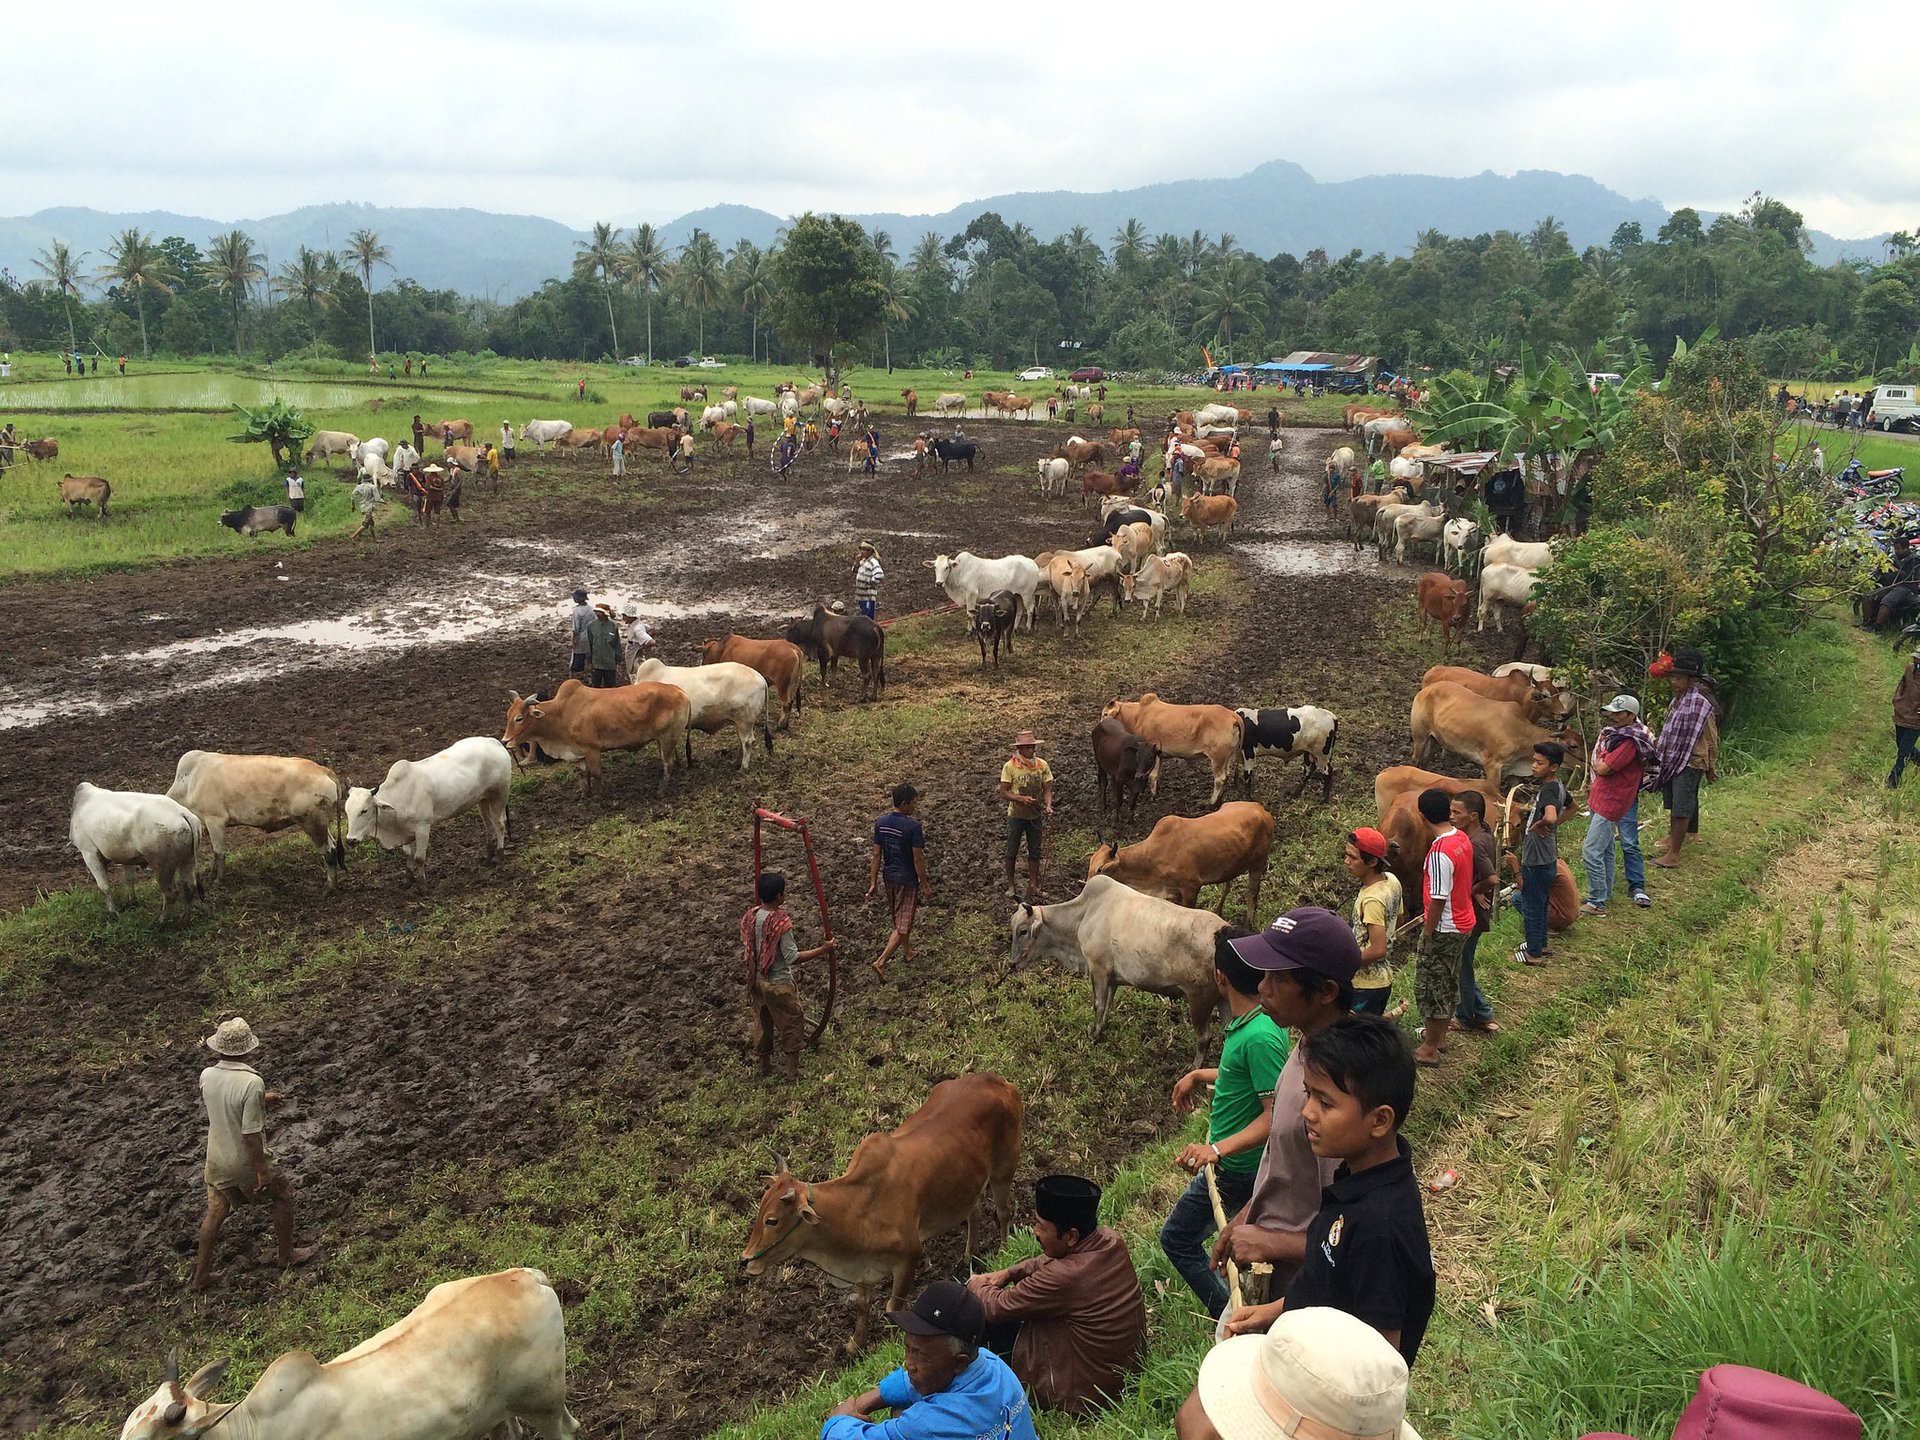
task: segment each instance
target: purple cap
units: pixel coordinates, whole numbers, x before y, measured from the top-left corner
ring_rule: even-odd
[[[1256,935],[1228,941],[1235,953],[1252,968],[1269,971],[1307,969],[1326,978],[1349,983],[1362,964],[1360,948],[1348,923],[1327,909],[1312,906],[1296,908],[1277,917],[1267,929]]]

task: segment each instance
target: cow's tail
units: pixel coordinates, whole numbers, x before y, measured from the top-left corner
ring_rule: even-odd
[[[346,781],[336,772],[329,769],[328,773],[335,787],[335,817],[332,828],[331,842],[328,848],[326,862],[330,866],[343,872],[346,867],[345,824],[345,808],[349,788]]]

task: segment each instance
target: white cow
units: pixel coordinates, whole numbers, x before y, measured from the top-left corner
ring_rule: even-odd
[[[728,421],[736,420],[739,410],[739,404],[734,399],[724,399],[720,406],[724,419]]]
[[[1375,537],[1379,558],[1384,561],[1388,550],[1398,539],[1397,522],[1401,515],[1416,512],[1423,515],[1444,514],[1440,507],[1418,502],[1384,503],[1374,511],[1375,525]]]
[[[750,417],[775,415],[780,407],[770,400],[748,396],[740,402],[744,412]]]
[[[1205,1064],[1207,1033],[1220,1000],[1213,978],[1215,937],[1226,922],[1214,912],[1189,908],[1142,894],[1108,875],[1094,875],[1074,900],[1058,905],[1019,905],[1010,921],[1010,969],[1019,970],[1038,959],[1052,959],[1072,973],[1090,975],[1095,1014],[1092,1038],[1101,1038],[1114,989],[1122,985],[1186,1000],[1195,1034],[1196,1064]]]
[[[274,1440],[471,1440],[513,1420],[523,1421],[548,1440],[572,1440],[580,1427],[566,1406],[566,1345],[561,1305],[549,1279],[539,1270],[521,1268],[439,1284],[408,1315],[324,1365],[306,1351],[287,1352],[272,1362],[241,1401],[230,1404],[208,1403],[230,1365],[224,1358],[206,1365],[182,1383],[176,1357],[169,1361],[160,1387],[126,1418],[119,1440],[195,1440],[204,1434]]]
[[[1121,578],[1126,600],[1140,602],[1142,620],[1146,619],[1150,609],[1158,620],[1165,598],[1174,597],[1178,613],[1185,615],[1193,562],[1185,552],[1172,552],[1164,556],[1152,555],[1143,558],[1136,569]]]
[[[331,468],[331,460],[334,455],[347,455],[352,459],[354,447],[358,445],[358,437],[348,432],[321,430],[312,435],[304,459],[310,463],[317,458],[327,459]]]
[[[1447,522],[1443,532],[1443,551],[1445,567],[1449,570],[1457,569],[1464,573],[1470,556],[1479,549],[1481,534],[1478,524],[1470,519],[1460,518]]]
[[[1548,542],[1520,542],[1505,534],[1491,536],[1482,554],[1483,565],[1511,565],[1530,570],[1543,570],[1551,567],[1554,558],[1551,546]]]
[[[843,418],[851,412],[852,408],[851,403],[830,395],[821,400],[820,407],[824,415],[829,418]]]
[[[1424,467],[1418,460],[1404,457],[1393,457],[1388,464],[1388,470],[1391,480],[1404,482],[1416,486],[1422,482],[1424,475]]]
[[[1218,403],[1210,403],[1196,409],[1193,414],[1193,422],[1196,427],[1219,425],[1230,426],[1238,425],[1239,413],[1237,407]]]
[[[1302,782],[1296,794],[1302,793],[1310,779],[1318,775],[1323,781],[1323,802],[1329,798],[1333,781],[1332,756],[1338,733],[1338,721],[1334,713],[1316,705],[1262,710],[1243,708],[1237,710],[1244,723],[1242,748],[1244,788],[1251,794],[1254,761],[1260,757],[1277,757],[1286,762],[1297,757],[1303,760]]]
[[[1484,631],[1488,615],[1492,613],[1496,630],[1503,632],[1502,613],[1499,606],[1507,604],[1522,606],[1529,602],[1537,577],[1535,572],[1513,564],[1487,563],[1481,571],[1477,631]]]
[[[507,841],[507,805],[513,765],[505,746],[492,737],[478,736],[465,738],[421,761],[396,760],[377,787],[351,787],[346,801],[347,840],[357,843],[374,837],[384,849],[401,849],[406,854],[410,878],[416,883],[424,883],[431,828],[477,806],[487,830],[489,858],[504,851]]]
[[[1560,682],[1555,680],[1551,666],[1525,662],[1506,662],[1496,667],[1491,673],[1494,678],[1501,678],[1512,673],[1519,672],[1526,673],[1536,684],[1551,685],[1563,690],[1567,688]]]
[[[741,771],[749,770],[754,734],[758,730],[769,753],[773,747],[773,737],[768,715],[769,683],[763,675],[745,664],[725,661],[696,666],[671,666],[656,658],[648,658],[633,670],[632,683],[652,682],[675,686],[687,695],[691,709],[685,744],[688,761],[691,765],[691,730],[711,734],[731,727],[738,739]]]
[[[355,444],[347,453],[358,464],[364,466],[370,458],[376,457],[383,461],[387,461],[391,448],[388,441],[380,437],[373,437]]]
[[[783,416],[796,416],[801,408],[799,400],[793,392],[789,391],[784,393],[779,397],[778,404],[779,413]]]
[[[107,790],[82,781],[74,788],[69,837],[106,900],[109,914],[119,913],[107,866],[145,865],[154,872],[162,897],[160,920],[165,921],[170,901],[179,900],[184,911],[201,889],[196,867],[203,826],[194,814],[170,797],[139,792]]]
[[[709,429],[728,418],[725,408],[720,405],[708,405],[703,409],[699,423],[701,428]]]
[[[1395,558],[1398,563],[1406,564],[1406,554],[1409,543],[1431,543],[1439,550],[1447,521],[1444,507],[1437,504],[1411,509],[1399,515],[1395,521],[1396,551]]]
[[[1018,555],[987,559],[962,551],[951,557],[942,554],[923,564],[934,571],[935,581],[962,612],[970,626],[974,607],[997,591],[1008,590],[1020,596],[1023,602],[1026,632],[1031,633],[1037,594],[1042,582],[1040,567],[1029,557]]]
[[[193,812],[204,825],[215,862],[216,881],[224,877],[226,827],[233,825],[272,831],[296,826],[321,851],[328,889],[334,888],[336,869],[344,867],[345,852],[336,828],[342,819],[348,788],[337,772],[306,759],[266,755],[237,755],[191,750],[180,757],[168,796]]]
[[[967,398],[964,393],[948,393],[939,394],[933,403],[932,408],[935,413],[960,415],[964,412]]]
[[[1040,492],[1051,498],[1064,498],[1066,484],[1072,469],[1072,462],[1064,458],[1043,458],[1036,461]]]
[[[518,440],[532,439],[542,452],[546,443],[559,440],[571,432],[574,427],[569,422],[562,420],[530,420],[518,431]]]

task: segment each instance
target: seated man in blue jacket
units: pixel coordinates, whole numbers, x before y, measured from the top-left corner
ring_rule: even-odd
[[[904,1332],[906,1363],[864,1394],[842,1401],[823,1423],[822,1440],[1036,1440],[1029,1403],[1020,1382],[1004,1361],[980,1347],[986,1318],[980,1300],[963,1285],[941,1280],[928,1286],[908,1310],[889,1312],[889,1320]],[[893,1418],[878,1424],[866,1418],[879,1409],[892,1409]]]

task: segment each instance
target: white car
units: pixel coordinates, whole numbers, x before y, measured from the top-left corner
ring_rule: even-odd
[[[697,363],[696,368],[711,370],[725,368],[725,363],[710,356],[701,358]]]
[[[1036,366],[1029,367],[1021,372],[1017,378],[1023,382],[1034,382],[1053,378],[1054,372],[1050,367]]]

